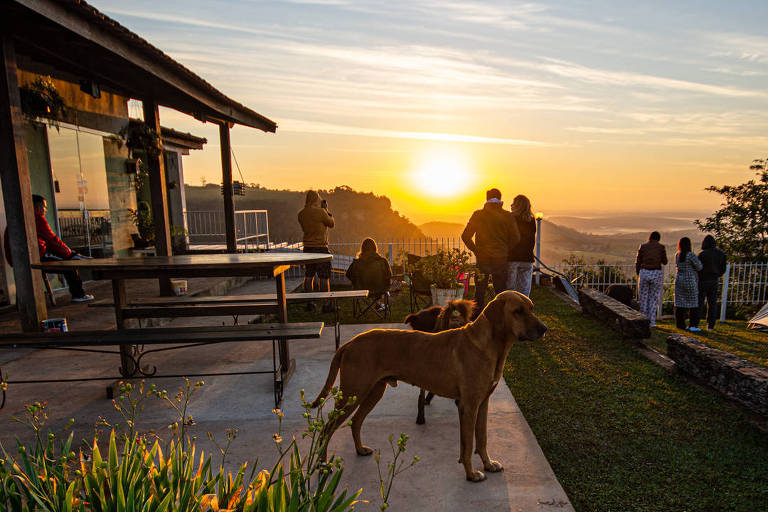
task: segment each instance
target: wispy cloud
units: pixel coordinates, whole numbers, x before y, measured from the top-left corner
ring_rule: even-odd
[[[709,84],[633,72],[615,71],[594,68],[556,59],[546,58],[540,66],[543,69],[557,75],[595,84],[612,85],[630,87],[638,86],[659,89],[663,89],[711,95],[735,97],[757,97],[768,98],[768,93],[761,91],[757,91],[734,87]]]
[[[280,131],[336,135],[389,138],[402,139],[411,139],[431,141],[471,143],[530,146],[550,146],[551,144],[539,141],[519,139],[489,137],[452,133],[418,132],[376,129],[292,119],[282,119]]]

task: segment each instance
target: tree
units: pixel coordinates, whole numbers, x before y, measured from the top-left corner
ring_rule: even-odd
[[[737,261],[764,262],[768,261],[768,159],[753,160],[750,169],[757,171],[757,178],[736,186],[710,186],[706,190],[721,194],[724,200],[720,209],[707,219],[695,221],[700,230],[714,234],[721,248],[726,251],[730,258]]]

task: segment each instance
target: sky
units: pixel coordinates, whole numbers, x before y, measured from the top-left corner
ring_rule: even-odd
[[[526,194],[545,216],[557,214],[597,215],[613,212],[712,212],[721,198],[703,189],[713,184],[740,184],[755,175],[748,168],[753,159],[765,157],[768,149],[768,35],[764,30],[768,1],[544,1],[540,2],[357,0],[221,1],[92,0],[93,5],[134,31],[233,98],[279,124],[275,135],[237,125],[232,131],[233,152],[245,182],[281,189],[328,189],[342,185],[391,197],[393,208],[418,223],[434,220],[460,221],[484,203],[486,188],[499,187],[507,205],[518,194]],[[161,124],[209,138],[206,149],[184,158],[185,182],[195,185],[221,180],[217,127],[164,108]]]

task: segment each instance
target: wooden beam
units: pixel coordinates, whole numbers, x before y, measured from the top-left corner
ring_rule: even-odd
[[[31,263],[39,263],[39,251],[35,224],[27,150],[23,134],[24,119],[21,108],[17,76],[15,46],[10,36],[3,36],[0,45],[0,60],[2,67],[0,74],[0,174],[17,295],[17,306],[23,331],[40,331],[42,322],[47,316],[42,273],[31,268]]]
[[[150,172],[150,181],[151,205],[155,234],[155,248],[157,256],[170,256],[172,251],[168,211],[167,181],[162,150],[162,141],[159,135],[161,131],[158,104],[151,99],[143,99],[144,122],[158,134],[159,155],[153,156],[146,155]],[[159,278],[161,296],[173,296],[173,290],[169,278]]]
[[[224,204],[225,233],[226,237],[227,253],[237,253],[235,226],[234,201],[232,175],[231,153],[230,132],[229,124],[223,123],[219,125],[222,168],[222,188]]]
[[[116,57],[121,63],[116,68],[129,66],[139,68],[150,80],[162,83],[164,105],[183,111],[191,115],[203,114],[206,119],[222,118],[235,123],[260,129],[269,132],[275,132],[277,126],[273,121],[232,100],[184,67],[121,26],[114,26],[109,18],[104,19],[92,12],[90,6],[80,6],[73,2],[61,2],[57,0],[14,0],[18,4],[103,50],[103,55]],[[34,41],[34,34],[19,34]],[[134,97],[141,97],[145,91],[135,91]],[[191,105],[197,105],[197,110]]]

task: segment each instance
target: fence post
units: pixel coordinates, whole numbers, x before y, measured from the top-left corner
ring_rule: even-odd
[[[390,266],[394,266],[394,252],[393,243],[390,242],[388,245],[388,258]]]
[[[720,321],[723,322],[726,320],[726,315],[728,296],[729,283],[731,263],[727,263],[725,272],[723,276],[723,282],[722,287],[721,300]]]

